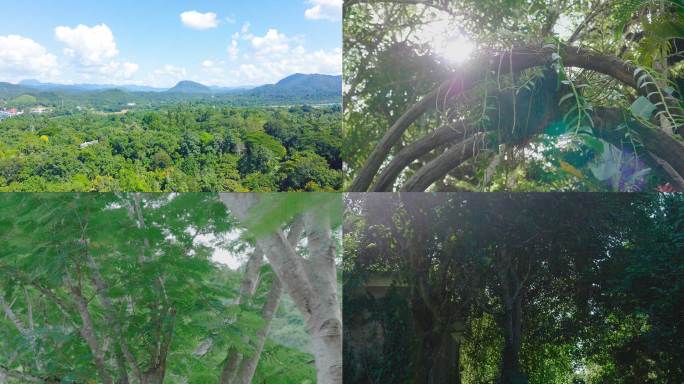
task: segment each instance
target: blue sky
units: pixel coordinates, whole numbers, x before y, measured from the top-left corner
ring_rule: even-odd
[[[59,0],[23,0],[4,3],[0,11],[0,81],[17,82],[22,79],[37,79],[45,82],[139,84],[167,87],[186,79],[213,85],[232,86],[271,83],[294,72],[337,74],[341,72],[341,0]]]

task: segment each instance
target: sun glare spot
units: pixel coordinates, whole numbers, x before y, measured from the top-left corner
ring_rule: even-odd
[[[441,44],[435,47],[437,54],[444,58],[449,64],[461,64],[469,59],[474,49],[474,44],[462,36],[453,37],[444,39]]]
[[[461,64],[470,58],[475,48],[475,44],[460,33],[459,32],[460,28],[456,25],[445,19],[437,19],[433,22],[425,25],[418,34],[419,41],[428,42],[432,50],[439,58],[443,59],[444,63],[451,66]]]

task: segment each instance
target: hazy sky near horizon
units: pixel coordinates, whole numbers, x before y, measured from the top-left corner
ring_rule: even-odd
[[[71,0],[24,0],[4,3],[0,12],[0,80],[15,83],[23,79],[36,79],[43,82],[135,84],[168,87],[181,80],[193,80],[209,85],[230,86],[272,83],[295,72],[308,73],[341,74],[342,61],[341,0]]]

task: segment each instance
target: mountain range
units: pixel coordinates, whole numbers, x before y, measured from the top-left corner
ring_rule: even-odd
[[[147,86],[135,85],[89,84],[71,84],[43,83],[37,80],[30,79],[21,81],[17,84],[0,83],[0,91],[15,91],[12,93],[31,93],[31,91],[56,92],[78,93],[117,90],[128,92],[149,92],[194,95],[207,95],[236,94],[250,95],[268,97],[290,97],[297,96],[306,97],[315,95],[329,97],[341,95],[342,77],[338,76],[317,74],[304,74],[298,73],[289,76],[275,83],[254,87],[243,86],[239,87],[211,87],[197,82],[186,80],[181,81],[171,88],[159,88]]]

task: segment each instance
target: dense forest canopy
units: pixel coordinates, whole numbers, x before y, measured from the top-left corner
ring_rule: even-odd
[[[344,4],[344,111],[346,175],[350,191],[438,191],[523,191],[570,190],[593,191],[684,190],[684,117],[681,94],[684,83],[684,4],[679,0],[507,0],[503,1],[381,0],[347,0]]]
[[[195,193],[169,194],[120,194],[36,193],[32,194],[0,194],[0,332],[0,383],[138,383],[142,384],[187,383],[247,384],[252,383],[341,383],[341,317],[338,297],[337,270],[341,196],[336,194],[219,194]],[[222,249],[242,266],[236,271],[218,262],[217,251]],[[307,264],[307,272],[292,268],[293,263]],[[269,241],[288,242],[273,249]]]
[[[350,194],[347,198],[344,247],[345,380],[351,383],[588,383],[678,383],[684,381],[683,317],[684,283],[684,196],[680,194],[445,194],[403,193],[395,194]]]
[[[341,189],[341,114],[339,105],[325,106],[257,107],[231,107],[224,104],[204,101],[200,102],[184,102],[157,108],[139,108],[121,112],[85,111],[66,108],[39,114],[28,113],[0,121],[0,191],[289,191],[331,191]]]

